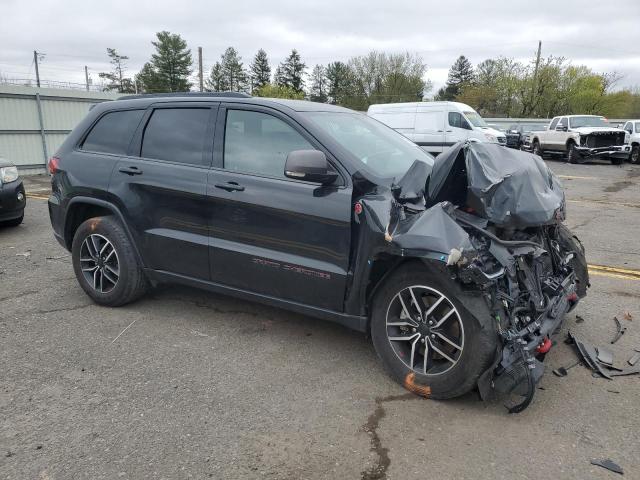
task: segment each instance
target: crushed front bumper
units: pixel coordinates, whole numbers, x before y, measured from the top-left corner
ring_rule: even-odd
[[[575,147],[577,152],[584,158],[602,158],[626,160],[630,155],[631,149],[630,145],[621,145],[617,146],[609,146],[593,148],[578,146]]]

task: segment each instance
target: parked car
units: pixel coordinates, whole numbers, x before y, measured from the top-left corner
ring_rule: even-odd
[[[0,226],[16,226],[22,223],[24,216],[24,210],[26,203],[26,197],[22,179],[19,175],[17,167],[12,163],[4,159],[0,158]]]
[[[457,102],[416,102],[412,103],[378,104],[369,106],[367,114],[392,128],[405,136],[430,153],[437,154],[442,152],[459,141],[473,140],[483,142],[506,144],[506,137],[504,133],[488,126],[482,117],[471,107],[465,104]]]
[[[636,164],[640,163],[640,120],[629,120],[624,124],[623,129],[626,133],[625,138],[625,143],[629,145],[631,148],[629,159],[630,162]]]
[[[547,126],[542,124],[530,123],[526,123],[522,124],[511,124],[506,130],[506,145],[511,148],[521,149],[528,135],[532,132],[545,130]]]
[[[619,164],[629,157],[631,147],[624,144],[625,133],[619,129],[611,127],[604,117],[592,115],[571,115],[553,118],[547,130],[532,133],[530,143],[526,144],[535,154],[540,155],[547,153],[565,155],[568,163],[578,163],[588,159],[602,158],[610,160],[614,164]]]
[[[81,288],[98,304],[115,307],[138,299],[152,285],[164,282],[180,283],[281,307],[332,321],[371,335],[377,354],[392,377],[411,390],[437,398],[456,397],[478,386],[485,397],[495,388],[507,392],[521,384],[529,402],[542,371],[540,345],[550,345],[548,337],[586,291],[588,276],[582,247],[561,222],[564,217],[564,195],[559,181],[538,157],[489,143],[459,143],[436,160],[402,135],[370,117],[340,107],[303,101],[253,98],[242,95],[184,94],[135,97],[96,105],[67,138],[48,165],[53,178],[49,209],[55,237],[72,255],[73,268]]]

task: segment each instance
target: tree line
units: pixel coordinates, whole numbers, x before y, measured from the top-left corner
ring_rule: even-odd
[[[560,115],[577,114],[597,114],[617,118],[638,118],[640,114],[640,91],[633,89],[612,90],[621,77],[616,72],[598,73],[582,65],[574,66],[564,57],[549,56],[544,59],[537,55],[530,62],[523,62],[504,57],[484,60],[474,67],[466,57],[460,56],[450,68],[446,85],[437,92],[435,98],[439,100],[454,100],[472,105],[481,115],[488,117],[518,117],[549,118]]]
[[[338,61],[308,66],[295,48],[273,69],[266,51],[260,48],[246,65],[236,48],[229,46],[205,76],[204,85],[205,91],[222,91],[245,92],[255,96],[301,99],[334,104],[365,111],[370,104],[381,103],[423,101],[432,90],[432,83],[425,79],[428,67],[421,56],[408,53],[398,54],[373,51],[365,55],[355,56],[344,62]],[[640,90],[612,90],[620,76],[614,73],[597,73],[585,66],[574,66],[566,58],[551,56],[542,58],[538,55],[528,63],[504,57],[485,60],[474,67],[466,57],[460,56],[450,68],[446,85],[433,95],[435,100],[454,100],[469,104],[486,117],[549,117],[570,113],[599,114],[622,118],[640,117]],[[180,35],[161,31],[152,43],[156,51],[132,79],[125,76],[127,57],[112,48],[107,49],[112,71],[98,74],[106,81],[105,89],[125,93],[185,92],[192,89],[193,58],[187,43]]]

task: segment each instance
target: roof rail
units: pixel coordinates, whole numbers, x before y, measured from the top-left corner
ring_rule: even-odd
[[[128,95],[117,98],[119,100],[138,99],[145,98],[152,98],[175,97],[215,97],[238,98],[251,98],[251,95],[239,92],[173,92],[171,93],[154,93],[148,94]]]

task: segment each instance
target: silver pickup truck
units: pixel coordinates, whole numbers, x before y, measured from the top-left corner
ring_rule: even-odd
[[[625,134],[623,130],[611,127],[604,117],[592,115],[569,115],[565,116],[554,117],[546,130],[531,133],[523,144],[523,148],[541,156],[546,153],[566,156],[568,163],[579,163],[590,159],[599,158],[608,159],[614,164],[622,164],[630,155],[630,146],[625,144]]]

